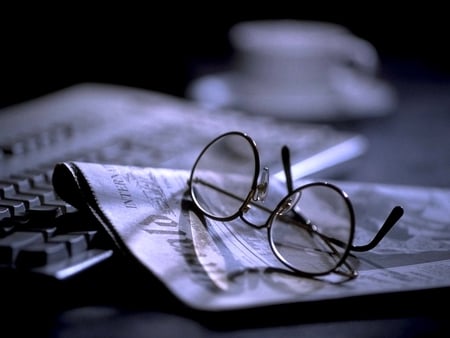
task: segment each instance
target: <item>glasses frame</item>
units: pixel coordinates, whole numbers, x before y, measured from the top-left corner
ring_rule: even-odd
[[[261,168],[259,152],[255,141],[247,133],[239,131],[229,131],[218,136],[208,143],[199,154],[192,167],[188,181],[188,189],[195,206],[203,215],[214,220],[226,222],[239,218],[248,225],[258,229],[267,228],[268,238],[272,252],[279,261],[297,274],[310,277],[327,275],[333,272],[354,279],[358,274],[357,270],[350,266],[347,262],[348,257],[352,251],[357,252],[369,251],[378,245],[378,244],[403,215],[404,211],[401,206],[395,206],[391,211],[378,231],[370,242],[364,245],[354,246],[353,242],[356,225],[354,208],[347,193],[339,187],[326,181],[315,181],[300,186],[294,189],[291,171],[290,151],[287,146],[282,146],[281,153],[284,173],[286,178],[287,193],[272,210],[256,202],[263,200],[267,194],[269,181],[269,169],[265,167]],[[303,190],[315,186],[321,186],[332,189],[342,197],[348,209],[350,218],[350,225],[348,243],[344,243],[334,238],[329,237],[311,228],[307,229],[316,233],[326,242],[331,249],[333,244],[345,248],[341,257],[331,269],[321,272],[306,272],[296,268],[278,252],[272,238],[271,227],[275,217],[280,216],[277,212],[283,209],[283,205],[287,203],[288,198]],[[244,199],[213,185],[208,185],[218,191],[242,201],[241,205],[236,212],[231,215],[222,217],[212,214],[203,208],[198,200],[194,191],[195,173],[197,166],[205,153],[218,141],[232,135],[240,136],[250,144],[254,158],[254,171],[250,190]],[[264,224],[255,224],[245,218],[245,214],[252,205],[270,214]],[[341,269],[345,265],[345,270]]]

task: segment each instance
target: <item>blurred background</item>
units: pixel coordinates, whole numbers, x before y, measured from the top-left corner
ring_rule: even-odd
[[[350,29],[354,34],[371,42],[379,52],[383,66],[382,70],[389,76],[406,78],[410,80],[447,81],[450,75],[450,53],[447,49],[449,26],[444,9],[430,5],[410,6],[394,11],[391,7],[380,3],[335,7],[323,4],[309,5],[299,4],[284,6],[280,3],[276,8],[273,4],[258,7],[217,4],[198,6],[192,5],[154,6],[148,4],[141,8],[134,8],[109,5],[102,8],[68,6],[64,8],[34,8],[30,5],[20,8],[2,10],[0,68],[0,108],[81,82],[87,81],[113,83],[159,91],[183,97],[190,81],[202,74],[217,70],[228,61],[232,52],[228,35],[231,26],[242,21],[268,19],[282,19],[315,20],[337,23]]]

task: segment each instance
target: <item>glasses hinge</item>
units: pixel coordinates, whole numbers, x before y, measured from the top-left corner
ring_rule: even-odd
[[[255,193],[253,199],[255,201],[263,201],[267,195],[268,191],[269,183],[269,171],[268,167],[264,167],[262,171],[261,172],[258,185],[257,185]]]

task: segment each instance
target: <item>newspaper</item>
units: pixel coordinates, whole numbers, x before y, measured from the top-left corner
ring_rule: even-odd
[[[323,278],[305,278],[292,273],[279,262],[270,249],[266,229],[253,229],[238,219],[228,222],[215,221],[201,217],[193,207],[187,192],[188,170],[139,167],[82,162],[60,163],[55,168],[55,189],[68,201],[86,204],[91,213],[95,214],[117,243],[164,283],[171,292],[187,305],[196,309],[211,311],[242,309],[270,305],[343,298],[356,296],[437,288],[450,286],[450,236],[448,220],[450,216],[450,190],[434,188],[386,185],[352,182],[335,182],[348,193],[355,208],[356,222],[354,245],[366,244],[374,235],[393,206],[402,205],[406,213],[375,249],[365,253],[356,253],[349,258],[359,272],[358,278],[342,281],[332,274]],[[283,184],[273,179],[270,193],[274,201],[281,196]],[[68,196],[66,187],[75,183],[79,186],[82,197]],[[297,180],[296,185],[304,182]]]

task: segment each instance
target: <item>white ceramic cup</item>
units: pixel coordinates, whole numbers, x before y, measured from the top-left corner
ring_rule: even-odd
[[[332,23],[316,21],[276,20],[264,20],[260,21],[248,21],[239,23],[232,27],[229,33],[230,41],[235,51],[233,67],[247,85],[253,83],[260,87],[267,87],[273,94],[277,91],[286,91],[301,94],[324,92],[328,90],[336,74],[342,75],[342,71],[355,72],[372,76],[377,72],[379,61],[377,51],[369,42],[354,35],[345,27]]]

